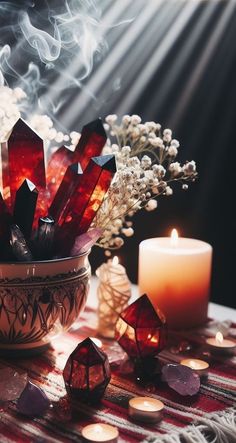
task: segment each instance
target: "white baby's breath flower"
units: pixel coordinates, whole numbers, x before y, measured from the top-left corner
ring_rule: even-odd
[[[196,171],[196,165],[195,161],[191,160],[193,161],[188,162],[183,166],[183,170],[184,174],[188,176],[194,174]]]
[[[167,186],[165,190],[165,191],[166,196],[169,196],[173,194],[173,189],[169,186]]]
[[[169,171],[170,171],[173,177],[176,177],[182,173],[182,168],[179,162],[175,162],[171,163],[169,167]]]
[[[157,205],[157,200],[153,199],[150,199],[147,203],[145,207],[146,210],[150,212],[151,211],[155,210],[156,209],[158,204]]]
[[[172,157],[176,157],[176,156],[178,152],[177,148],[173,145],[171,145],[168,149],[168,154]]]
[[[132,115],[131,118],[131,124],[133,125],[137,125],[141,123],[141,117],[137,115]]]

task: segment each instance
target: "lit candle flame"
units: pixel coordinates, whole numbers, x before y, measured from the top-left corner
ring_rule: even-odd
[[[112,264],[115,266],[119,264],[119,260],[117,256],[114,256],[112,260]]]
[[[218,343],[223,343],[223,340],[224,338],[221,332],[219,330],[216,334],[215,338]]]
[[[178,244],[178,231],[176,229],[172,229],[170,241],[171,241],[171,246],[176,247]]]

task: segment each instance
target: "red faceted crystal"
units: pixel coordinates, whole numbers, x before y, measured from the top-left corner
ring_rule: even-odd
[[[34,183],[38,190],[44,189],[46,185],[44,158],[43,140],[21,119],[19,119],[14,126],[7,143],[8,145],[8,153],[9,165],[8,163],[11,202],[11,206],[14,207],[14,204],[16,192],[26,178]]]
[[[98,119],[89,123],[83,127],[80,139],[74,151],[71,150],[64,146],[60,148],[52,155],[47,168],[47,181],[51,202],[69,165],[73,163],[80,163],[82,168],[85,169],[91,157],[96,156],[100,154],[107,138],[101,119]]]
[[[91,403],[99,401],[103,395],[111,377],[109,364],[107,355],[97,347],[89,337],[79,344],[69,357],[66,363],[63,373],[63,377],[68,394],[82,401]]]
[[[77,190],[82,178],[83,172],[79,162],[71,165],[67,168],[66,172],[60,185],[49,209],[49,213],[53,218],[57,222],[69,199]]]
[[[10,226],[12,222],[12,218],[8,211],[8,209],[2,196],[1,191],[0,193],[0,260],[7,260],[11,257],[9,257],[10,252],[11,252],[9,247],[10,231]]]
[[[58,242],[64,252],[69,253],[75,241],[76,237],[87,231],[100,206],[109,187],[113,176],[116,171],[115,159],[114,155],[106,155],[92,158],[84,172],[76,192],[72,195],[64,211],[59,220],[60,230],[58,230]]]
[[[2,142],[1,145],[1,153],[2,173],[2,181],[3,197],[5,201],[6,204],[10,206],[10,181],[9,176],[8,157],[8,149],[7,142]]]
[[[141,358],[153,357],[159,353],[165,346],[167,341],[167,334],[166,321],[164,316],[160,310],[155,310],[147,295],[144,294],[122,312],[116,326],[116,338],[121,347],[123,348],[130,358]]]

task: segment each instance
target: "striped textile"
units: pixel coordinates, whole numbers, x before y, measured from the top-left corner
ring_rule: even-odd
[[[103,422],[118,426],[120,435],[118,443],[150,442],[167,441],[165,436],[179,434],[191,424],[210,417],[212,413],[219,413],[231,411],[236,402],[236,356],[226,358],[221,356],[210,360],[210,368],[208,380],[202,382],[199,394],[193,398],[182,397],[167,387],[164,383],[159,385],[154,392],[137,385],[132,375],[121,373],[118,366],[113,366],[111,382],[101,403],[95,407],[75,403],[72,419],[68,421],[55,413],[55,407],[50,409],[46,415],[40,418],[28,419],[19,415],[16,410],[15,402],[11,402],[7,405],[0,405],[0,443],[32,443],[81,442],[81,428],[92,422]],[[67,358],[79,341],[88,336],[94,337],[96,333],[96,313],[90,309],[86,309],[78,322],[69,333],[64,334],[53,341],[53,347],[43,354],[34,358],[21,360],[0,360],[0,367],[5,365],[28,371],[29,379],[42,387],[55,405],[58,400],[66,394],[62,376],[62,372]],[[136,423],[130,421],[128,415],[128,400],[135,395],[147,395],[155,397],[163,401],[165,405],[164,417],[160,423],[155,425],[144,425]],[[173,345],[187,338],[193,346],[191,356],[199,356],[205,340],[203,329],[187,334],[180,334],[170,337],[170,344],[167,349],[160,354],[160,358],[164,363],[178,361],[185,356],[172,353]],[[117,343],[103,340],[103,347],[111,359],[122,354]]]

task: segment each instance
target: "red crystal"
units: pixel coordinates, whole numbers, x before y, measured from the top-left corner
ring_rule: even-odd
[[[10,181],[9,176],[8,157],[8,149],[7,142],[2,142],[1,145],[1,153],[2,173],[2,182],[3,196],[6,203],[7,204],[10,206]]]
[[[19,119],[14,126],[7,143],[8,144],[9,172],[11,203],[14,208],[15,195],[25,178],[27,178],[34,183],[38,190],[44,189],[46,185],[44,158],[43,140],[21,119]]]
[[[58,238],[61,248],[64,252],[69,253],[75,241],[76,237],[87,231],[100,206],[109,187],[113,176],[116,171],[115,159],[114,155],[106,155],[92,158],[84,172],[76,192],[72,195],[59,221],[60,229],[58,232]]]
[[[49,209],[49,213],[55,221],[58,221],[60,215],[64,209],[71,195],[75,193],[81,181],[83,173],[80,163],[70,165],[67,169],[66,172],[60,185]]]
[[[107,138],[101,119],[98,119],[89,123],[83,127],[80,139],[74,151],[71,150],[64,146],[61,147],[52,155],[47,168],[47,182],[51,200],[54,196],[68,167],[72,163],[80,163],[82,168],[85,169],[91,157],[96,156],[100,154]]]
[[[155,310],[147,295],[144,294],[122,312],[116,326],[116,339],[120,345],[131,358],[142,358],[153,357],[159,353],[165,346],[167,341],[167,333],[165,317],[160,311]]]
[[[14,220],[14,223],[18,225],[26,239],[30,238],[33,223],[38,195],[38,192],[34,184],[29,180],[25,179],[19,189],[17,190],[15,199],[14,212],[13,216]]]
[[[107,355],[100,349],[96,345],[89,337],[79,344],[69,357],[67,361],[63,372],[63,376],[68,394],[82,401],[91,403],[99,401],[103,394],[110,380],[110,368]]]

